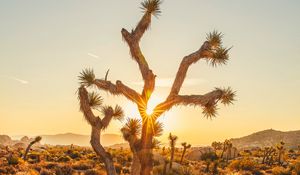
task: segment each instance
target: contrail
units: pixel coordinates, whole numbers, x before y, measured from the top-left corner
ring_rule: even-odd
[[[29,82],[25,80],[18,78],[10,76],[2,76],[0,77],[5,77],[3,78],[14,80],[22,84],[28,84]]]
[[[92,53],[87,53],[87,55],[95,58],[99,58],[100,57]]]

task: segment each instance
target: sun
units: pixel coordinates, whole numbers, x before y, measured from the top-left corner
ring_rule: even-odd
[[[148,99],[148,104],[146,109],[146,113],[147,115],[151,115],[153,113],[154,109],[158,104],[162,102],[162,99],[161,99],[156,96],[151,96],[149,100]]]

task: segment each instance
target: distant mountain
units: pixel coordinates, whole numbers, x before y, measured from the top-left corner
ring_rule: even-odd
[[[84,135],[69,133],[64,133],[66,134],[47,135],[42,135],[42,141],[40,141],[44,144],[57,145],[68,145],[72,144],[80,146],[90,146],[90,136],[88,135]],[[121,136],[116,134],[103,134],[101,137],[101,142],[103,146],[108,146],[125,142]]]
[[[290,131],[284,132],[271,129],[270,129],[262,131],[258,132],[257,132],[247,136],[239,138],[235,138],[231,139],[231,141],[236,148],[240,149],[244,149],[258,147],[274,146],[280,142],[281,141],[285,142],[285,147],[290,148],[297,148],[298,145],[300,145],[300,130],[296,131]]]

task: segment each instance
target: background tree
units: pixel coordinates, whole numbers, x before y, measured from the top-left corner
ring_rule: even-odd
[[[170,133],[168,138],[169,140],[170,150],[171,148],[170,155],[170,160],[169,169],[171,173],[172,170],[172,165],[174,158],[175,148],[176,142],[178,138],[177,136],[173,135]]]
[[[230,143],[230,141],[226,139],[223,143],[222,146],[221,158],[224,158],[224,154],[227,149],[227,148]]]
[[[130,31],[130,32],[123,28],[121,31],[124,41],[128,44],[132,58],[138,64],[144,83],[143,89],[141,93],[136,92],[135,90],[127,86],[118,79],[114,84],[107,79],[96,79],[94,74],[92,72],[88,72],[83,77],[88,84],[93,84],[100,89],[109,92],[114,95],[122,95],[136,104],[142,120],[141,144],[138,153],[141,164],[141,175],[149,175],[152,173],[153,165],[153,149],[152,144],[154,135],[153,130],[153,126],[159,117],[174,106],[182,105],[187,106],[192,105],[202,107],[204,116],[209,118],[214,117],[217,113],[217,103],[220,102],[226,105],[231,104],[234,99],[235,93],[229,88],[222,89],[220,88],[215,88],[214,90],[203,95],[180,95],[179,93],[187,74],[189,67],[200,60],[206,60],[213,66],[225,64],[229,58],[228,52],[231,50],[222,46],[222,34],[216,31],[208,34],[205,41],[199,49],[183,58],[179,67],[169,94],[166,99],[155,107],[152,113],[147,113],[148,100],[150,99],[155,87],[155,76],[140,48],[140,42],[143,35],[150,26],[152,15],[158,17],[161,12],[160,10],[161,0],[145,0],[140,4],[144,14],[135,28]]]
[[[211,163],[212,162],[218,159],[217,155],[213,152],[206,152],[202,154],[200,158],[201,160],[205,161],[206,165],[206,172],[209,172],[209,167]]]
[[[222,144],[223,143],[219,142],[213,141],[215,142],[212,142],[211,146],[212,146],[217,156],[217,150],[223,149],[222,148]]]
[[[188,143],[184,142],[181,144],[183,146],[183,150],[180,162],[181,165],[183,160],[183,159],[187,149],[191,148],[191,144],[186,144]]]
[[[106,169],[108,175],[116,175],[116,170],[113,163],[112,157],[109,152],[107,152],[101,144],[100,140],[101,132],[107,128],[110,123],[112,119],[122,120],[124,115],[121,106],[116,105],[114,109],[110,106],[102,106],[102,99],[99,95],[94,92],[88,93],[85,86],[93,85],[86,81],[88,77],[84,76],[88,74],[93,75],[92,70],[85,69],[79,77],[81,85],[78,91],[78,96],[80,103],[80,109],[83,113],[86,120],[92,127],[91,138],[90,142],[93,149],[96,153],[99,156],[103,159]],[[94,114],[92,108],[97,110],[101,109],[101,111],[104,117],[102,119]]]
[[[37,136],[37,138],[36,136],[34,140],[30,142],[25,151],[25,153],[23,157],[23,160],[27,160],[27,156],[29,151],[32,146],[38,142],[40,142],[42,138],[41,136]]]
[[[284,146],[285,144],[282,140],[280,143],[276,145],[276,147],[278,154],[278,163],[280,166],[282,162],[281,162],[283,155],[285,151]]]
[[[276,150],[272,147],[265,147],[263,150],[263,157],[262,164],[266,164],[264,163],[270,164],[270,161],[269,163],[270,158],[272,155]]]

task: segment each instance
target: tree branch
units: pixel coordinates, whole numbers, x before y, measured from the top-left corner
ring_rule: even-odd
[[[155,83],[155,76],[149,66],[144,56],[141,51],[139,44],[139,42],[145,31],[148,29],[151,22],[151,13],[147,12],[146,11],[142,18],[139,22],[135,29],[132,33],[130,33],[125,29],[123,28],[121,32],[123,37],[129,46],[131,55],[136,62],[138,63],[141,74],[144,81],[144,85],[142,94],[142,98],[143,98],[145,102],[147,102],[151,95],[154,89]]]
[[[195,63],[201,59],[202,58],[211,57],[211,52],[209,52],[209,44],[207,41],[203,43],[203,44],[200,48],[200,49],[193,53],[183,58],[179,68],[177,72],[176,77],[173,83],[168,99],[173,98],[171,97],[178,94],[181,88],[187,73],[188,69],[189,68],[191,64]]]
[[[184,106],[192,105],[196,105],[200,106],[205,107],[209,105],[214,105],[222,98],[224,93],[223,92],[221,89],[217,89],[204,95],[179,95],[173,96],[165,101],[159,104],[155,107],[154,112],[152,115],[152,117],[156,118],[163,114],[165,112],[169,110],[175,105],[186,105]]]
[[[97,122],[97,118],[94,114],[89,104],[88,93],[84,86],[82,86],[79,88],[78,95],[80,102],[80,109],[83,113],[85,118],[88,122],[90,124],[93,126],[95,126]]]
[[[116,81],[116,84],[114,84],[109,81],[102,80],[98,79],[97,78],[94,82],[94,83],[98,88],[109,92],[114,95],[123,95],[128,99],[137,104],[139,104],[143,103],[141,99],[140,93],[139,95],[135,90],[134,90],[125,85],[120,81]]]

